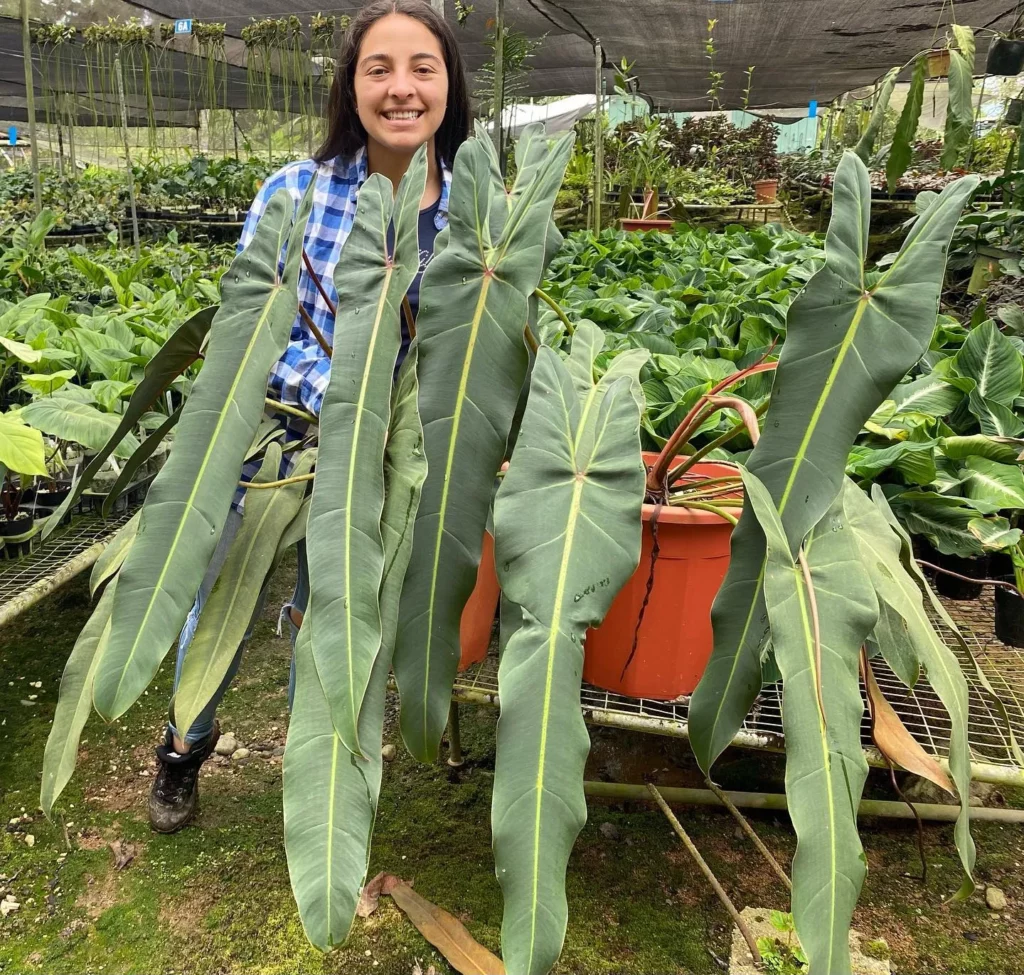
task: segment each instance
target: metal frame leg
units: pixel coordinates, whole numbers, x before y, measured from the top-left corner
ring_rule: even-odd
[[[450,707],[448,726],[449,748],[449,756],[446,763],[451,767],[458,768],[465,764],[462,752],[459,721],[459,704],[453,700]]]

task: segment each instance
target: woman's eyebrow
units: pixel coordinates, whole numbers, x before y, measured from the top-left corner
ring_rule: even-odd
[[[375,53],[361,59],[359,63],[361,67],[368,62],[378,62],[389,63],[391,59],[390,55],[383,53]]]
[[[390,63],[392,58],[389,54],[383,53],[375,53],[365,57],[359,62],[360,66],[364,65],[369,62],[375,62]],[[410,59],[415,61],[419,60],[428,59],[442,64],[442,59],[436,55],[428,52],[421,52],[413,55]]]

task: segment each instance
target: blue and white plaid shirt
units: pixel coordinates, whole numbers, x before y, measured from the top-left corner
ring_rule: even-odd
[[[303,247],[332,304],[338,305],[334,276],[343,245],[353,226],[359,190],[369,174],[365,149],[360,149],[353,159],[334,158],[323,163],[310,159],[289,164],[268,178],[257,193],[244,224],[238,247],[239,252],[247,246],[273,194],[283,188],[289,192],[296,207],[313,179],[317,181],[305,234]],[[304,321],[301,313],[297,313],[288,346],[269,374],[268,396],[318,416],[329,381],[330,360]],[[298,278],[298,295],[300,303],[330,345],[334,346],[335,318],[304,264]],[[301,439],[309,431],[307,422],[289,415],[272,414],[285,429],[285,443]],[[447,224],[451,171],[442,163],[442,190],[435,222],[439,231]],[[280,477],[288,477],[300,453],[291,451],[283,456]],[[244,466],[241,479],[248,480],[259,470],[260,462],[254,459]],[[238,508],[245,489],[240,489],[234,505]]]

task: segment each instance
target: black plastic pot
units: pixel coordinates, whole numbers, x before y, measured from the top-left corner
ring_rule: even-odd
[[[0,519],[0,537],[7,537],[18,536],[26,533],[32,528],[33,522],[30,516],[25,518],[18,518],[14,521],[10,521],[6,519]]]
[[[71,487],[69,483],[67,486],[61,486],[54,490],[38,489],[34,496],[35,504],[55,509],[61,505],[67,498],[71,492]]]
[[[997,38],[989,48],[986,64],[986,73],[990,75],[1003,76],[1017,76],[1024,68],[1024,40],[1015,40],[1007,38]]]
[[[1024,117],[1024,100],[1016,98],[1009,101],[1004,118],[1005,123],[1009,125],[1018,125]]]
[[[18,510],[25,512],[36,521],[42,520],[48,518],[53,514],[55,509],[51,507],[40,505],[22,504]]]
[[[994,579],[1007,580],[1012,581],[1014,574],[1013,560],[1009,554],[1005,552],[995,552],[990,554],[989,559],[989,567],[990,577]]]
[[[937,553],[937,563],[940,567],[970,578],[983,579],[988,577],[989,560],[987,556],[967,558]],[[935,575],[935,589],[939,594],[955,600],[974,600],[979,598],[983,588],[981,584],[970,583],[938,571]]]
[[[1000,586],[995,590],[995,632],[998,639],[1005,644],[1016,647],[1024,647],[1024,598],[1016,591]]]

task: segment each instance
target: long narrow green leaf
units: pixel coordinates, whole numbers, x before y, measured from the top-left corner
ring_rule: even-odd
[[[565,869],[574,841],[587,816],[582,777],[590,742],[579,709],[585,631],[603,619],[613,599],[639,562],[644,474],[639,452],[638,360],[631,375],[606,376],[581,394],[570,371],[553,350],[543,346],[538,353],[520,437],[494,506],[496,561],[504,595],[521,607],[522,624],[505,645],[498,674],[501,700],[492,809],[492,833],[497,875],[504,894],[503,953],[509,973],[548,973],[560,953],[566,926]],[[601,347],[587,344],[583,358]]]
[[[137,512],[116,534],[94,563],[90,578],[90,595],[94,597],[102,585],[119,571],[136,536],[141,519],[141,512]]]
[[[44,754],[40,805],[47,817],[51,816],[52,808],[72,775],[76,764],[80,736],[91,711],[92,699],[92,683],[110,631],[110,617],[116,586],[116,580],[108,586],[77,640],[63,672],[58,702]]]
[[[750,457],[747,467],[763,481],[780,513],[793,552],[829,508],[842,487],[848,453],[860,429],[927,348],[933,332],[949,241],[965,202],[978,181],[968,176],[947,187],[914,225],[894,262],[873,286],[864,277],[870,214],[870,186],[866,169],[855,154],[847,152],[836,174],[833,213],[826,241],[826,261],[788,311],[786,343],[781,354],[763,434]],[[754,519],[743,517],[734,533],[730,569],[713,608],[715,647],[704,677],[692,697],[689,714],[691,738],[698,761],[706,771],[736,733],[761,687],[760,654],[768,624],[762,588],[765,553],[764,535]]]
[[[157,448],[178,423],[184,406],[180,406],[157,427],[125,463],[117,479],[108,492],[101,509],[104,517],[109,517],[115,503],[122,493],[133,481],[139,469],[155,452]]]
[[[447,720],[451,688],[460,655],[459,632],[461,613],[474,585],[495,474],[500,466],[529,360],[523,338],[529,298],[541,280],[552,208],[572,144],[571,133],[553,145],[543,166],[530,170],[531,181],[512,190],[517,199],[509,213],[487,149],[476,139],[467,140],[457,154],[451,194],[448,244],[423,273],[416,343],[419,348],[420,405],[429,473],[418,514],[413,554],[403,595],[394,667],[401,698],[401,730],[406,745],[418,760],[433,761]],[[496,193],[502,206],[492,205]]]
[[[788,805],[798,841],[793,863],[793,914],[797,933],[809,963],[809,975],[846,975],[851,971],[848,930],[867,868],[857,829],[857,811],[868,769],[859,739],[863,707],[859,686],[859,653],[878,616],[877,600],[851,532],[847,530],[840,497],[807,539],[806,558],[809,580],[793,555],[783,525],[766,488],[753,474],[743,471],[745,494],[768,540],[764,586],[775,656],[783,678],[783,721],[787,747],[786,786]]]
[[[298,512],[306,485],[302,481],[275,488],[247,491],[242,524],[232,543],[218,577],[205,604],[186,654],[177,688],[171,702],[171,715],[182,739],[221,685],[249,625],[284,531]],[[252,482],[265,483],[278,479],[282,454],[280,446],[274,442],[268,448],[262,465]],[[316,450],[309,450],[300,457],[293,472],[295,477],[309,472],[316,460]]]
[[[867,125],[864,132],[855,149],[856,153],[865,164],[869,162],[875,146],[876,141],[884,123],[885,116],[900,68],[891,68],[883,78]]]
[[[336,334],[344,337],[332,358],[330,381],[321,411],[319,457],[311,504],[307,547],[310,570],[312,613],[307,614],[311,650],[336,729],[347,749],[360,756],[358,729],[360,709],[381,640],[380,585],[385,563],[380,524],[385,495],[384,458],[395,366],[401,342],[401,302],[418,270],[417,220],[426,178],[426,149],[419,150],[395,194],[390,181],[376,173],[360,189],[357,213],[336,277],[338,293],[359,296],[339,303]],[[388,255],[387,232],[394,223],[394,255]]]
[[[380,598],[382,613],[382,645],[373,665],[359,720],[359,737],[369,756],[364,761],[347,750],[335,730],[303,625],[296,648],[296,692],[284,762],[284,800],[285,842],[292,885],[308,940],[324,950],[346,940],[368,867],[371,837],[381,783],[381,747],[386,686],[394,643],[400,593],[412,548],[414,521],[426,469],[417,403],[416,356],[415,346],[402,366],[395,392],[385,463],[386,495],[381,524],[386,556]]]
[[[283,190],[272,197],[249,246],[234,261],[222,280],[224,301],[214,320],[206,360],[183,410],[173,452],[151,486],[142,513],[139,535],[121,570],[108,645],[94,683],[94,702],[99,713],[110,721],[126,711],[149,683],[182,625],[217,544],[232,501],[244,456],[262,417],[268,372],[285,347],[298,306],[296,286],[303,234],[312,199],[308,191],[295,217],[291,197]],[[279,272],[280,254],[288,243],[283,273]]]
[[[906,684],[907,656],[912,655],[917,669],[923,667],[928,681],[939,697],[950,718],[949,769],[961,801],[961,811],[954,830],[954,837],[965,872],[960,897],[973,890],[972,874],[975,858],[975,849],[969,826],[969,811],[970,759],[968,736],[968,686],[955,656],[945,645],[930,622],[922,597],[921,589],[901,562],[901,530],[879,491],[874,504],[853,483],[848,483],[844,493],[844,506],[851,532],[861,554],[861,563],[869,573],[882,609],[880,621],[893,616],[900,622],[889,624],[876,641],[879,651]]]
[[[974,125],[973,86],[973,73],[974,51],[963,52],[951,50],[948,80],[948,101],[943,148],[940,163],[943,169],[953,169],[957,164],[961,149],[971,141]]]
[[[44,539],[59,523],[64,514],[74,505],[119,443],[132,429],[146,411],[150,410],[174,379],[183,373],[196,362],[216,312],[217,307],[208,307],[197,312],[179,326],[147,364],[144,371],[144,377],[133,393],[116,429],[79,476],[70,495],[43,527],[42,534]]]
[[[894,192],[899,179],[903,176],[910,164],[913,154],[913,147],[923,105],[926,76],[926,58],[922,56],[915,61],[914,69],[905,104],[894,134],[886,166],[887,185],[890,195]]]

